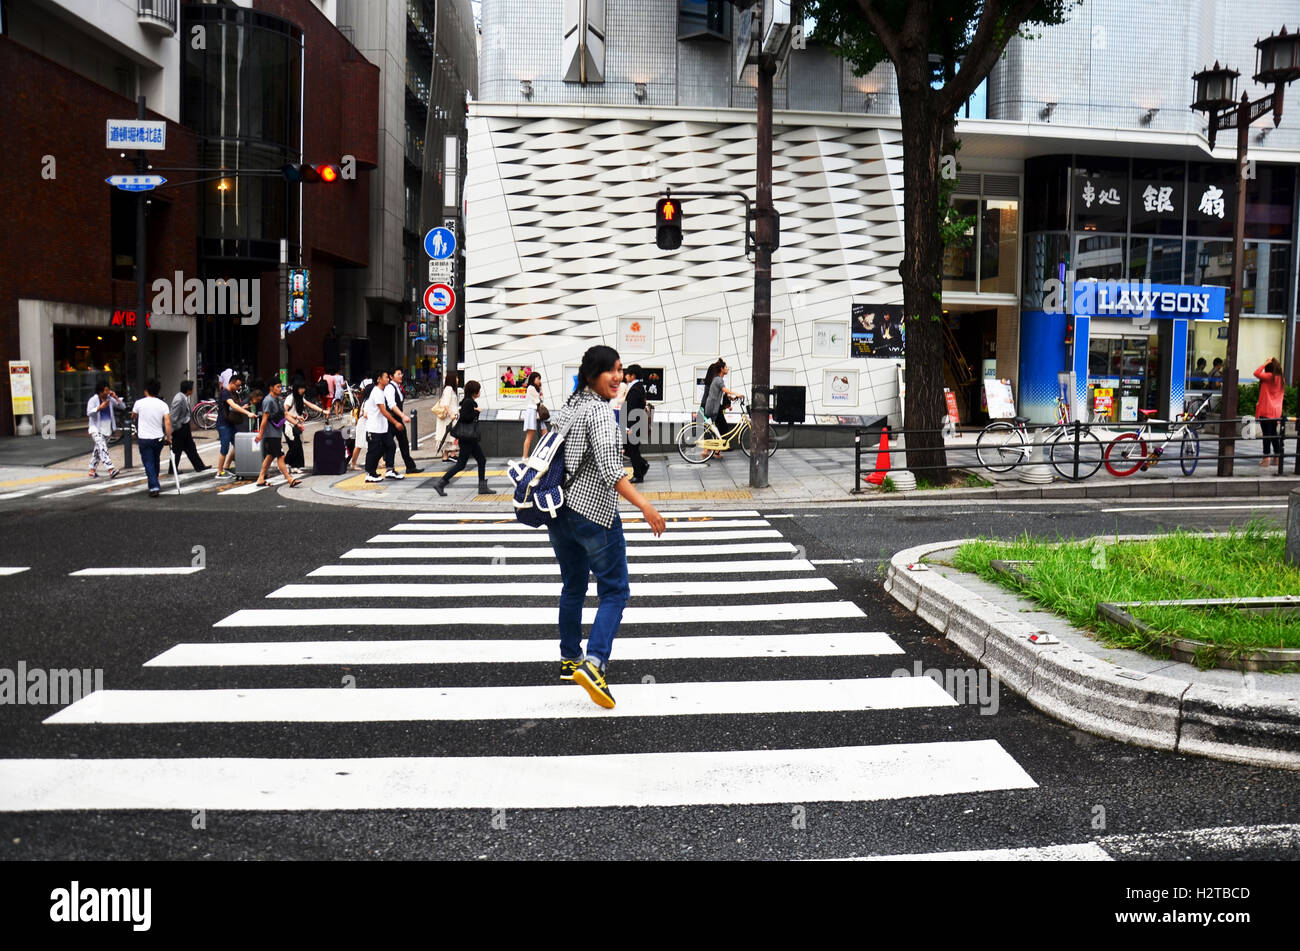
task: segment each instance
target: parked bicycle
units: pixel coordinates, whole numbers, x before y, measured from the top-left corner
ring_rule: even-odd
[[[1071,424],[1068,403],[1057,396],[1056,424],[1048,429],[1042,443],[1044,456],[1061,477],[1070,481],[1080,481],[1090,477],[1098,471],[1103,461],[1103,448],[1099,439],[1084,423]],[[1029,417],[1017,416],[1010,420],[997,420],[990,423],[981,431],[976,443],[976,454],[982,466],[993,472],[1006,472],[1029,461],[1034,451],[1034,439],[1027,427]]]
[[[215,399],[205,399],[195,403],[191,411],[193,423],[201,430],[212,430],[216,426],[219,410],[218,404]]]
[[[1167,446],[1173,442],[1178,442],[1180,466],[1185,476],[1193,475],[1199,460],[1199,430],[1208,415],[1211,398],[1208,394],[1189,411],[1179,415],[1172,430],[1167,433],[1155,433],[1151,427],[1164,421],[1152,418],[1157,410],[1138,410],[1145,417],[1141,428],[1135,432],[1121,433],[1106,446],[1105,463],[1108,472],[1117,477],[1128,476],[1140,470],[1144,471],[1158,464]]]
[[[682,458],[691,464],[703,464],[714,454],[727,450],[738,439],[740,449],[747,457],[752,455],[753,428],[742,397],[736,397],[735,401],[740,411],[740,420],[725,434],[721,434],[712,421],[702,424],[696,419],[684,426],[677,436],[677,449]],[[777,427],[769,423],[769,447],[767,453],[769,457],[775,453],[782,436],[778,436]],[[787,433],[793,425],[787,423]]]

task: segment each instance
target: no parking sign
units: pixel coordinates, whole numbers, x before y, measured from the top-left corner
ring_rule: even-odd
[[[438,316],[448,314],[454,307],[456,298],[454,290],[448,285],[444,283],[436,283],[430,285],[425,291],[423,299],[425,309]]]

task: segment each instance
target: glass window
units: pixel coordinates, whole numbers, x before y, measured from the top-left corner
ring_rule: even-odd
[[[1165,163],[1143,160],[1134,160],[1131,189],[1132,233],[1182,236],[1183,231],[1185,196],[1185,163]]]
[[[1234,163],[1201,164],[1193,163],[1189,166],[1187,204],[1187,236],[1222,237],[1231,238],[1235,217],[1235,196],[1233,182]]]
[[[980,291],[991,293],[1015,293],[1015,258],[1019,237],[1019,201],[1008,199],[984,199],[982,203],[980,252]]]
[[[1125,272],[1124,259],[1125,238],[1119,236],[1083,234],[1075,236],[1072,262],[1076,281],[1095,279],[1118,279],[1124,277]]]
[[[1187,240],[1185,244],[1184,267],[1184,283],[1193,285],[1226,286],[1231,285],[1231,276],[1232,242],[1219,240]]]
[[[1064,306],[1064,285],[1067,275],[1069,251],[1069,238],[1065,233],[1039,233],[1026,236],[1024,253],[1022,298],[1021,305],[1024,310],[1034,311],[1047,309],[1044,304],[1048,289],[1045,283],[1051,280],[1060,282],[1061,286],[1058,292],[1060,306]]]
[[[1071,199],[1073,203],[1076,230],[1102,232],[1125,232],[1128,228],[1128,160],[1093,157],[1080,157],[1071,175]]]
[[[944,288],[953,291],[976,291],[976,254],[977,250],[976,231],[980,201],[974,198],[955,197],[952,201],[956,214],[961,217],[970,219],[970,224],[965,233],[965,240],[948,245],[944,252]]]
[[[1295,169],[1290,167],[1255,165],[1255,178],[1247,180],[1246,238],[1267,238],[1288,240],[1292,238],[1292,213],[1296,183]]]
[[[1024,229],[1029,232],[1052,231],[1062,231],[1067,229],[1067,199],[1070,187],[1070,160],[1068,156],[1048,156],[1026,159],[1025,164],[1024,191],[1026,220]]]
[[[711,37],[723,40],[730,40],[730,32],[729,3],[724,0],[678,0],[678,38]]]
[[[1130,237],[1129,245],[1128,277],[1132,280],[1145,280],[1158,284],[1183,284],[1182,251],[1182,241],[1178,238],[1162,238]]]
[[[1265,315],[1285,315],[1287,294],[1290,282],[1291,245],[1286,243],[1245,242],[1245,275],[1242,306],[1242,313]]]

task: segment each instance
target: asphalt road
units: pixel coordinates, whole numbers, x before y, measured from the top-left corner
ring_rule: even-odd
[[[1143,749],[1105,740],[1058,723],[1003,689],[991,716],[976,703],[889,708],[657,716],[375,720],[367,722],[192,722],[176,715],[157,723],[44,723],[60,706],[0,705],[0,760],[271,758],[281,760],[458,757],[480,758],[803,750],[892,745],[991,742],[1032,780],[1031,786],[857,801],[803,800],[742,804],[513,808],[350,808],[346,805],[263,810],[215,809],[198,797],[176,808],[0,812],[0,857],[7,859],[543,859],[580,857],[593,840],[615,858],[801,859],[1079,845],[1113,836],[1112,858],[1294,859],[1294,847],[1266,837],[1245,848],[1192,830],[1296,823],[1300,807],[1295,774]],[[408,514],[300,504],[269,491],[253,495],[67,500],[62,504],[14,506],[0,512],[0,565],[31,569],[0,579],[5,609],[0,668],[102,668],[107,691],[336,688],[449,688],[524,687],[555,682],[552,663],[373,663],[215,667],[147,667],[143,664],[180,643],[426,638],[551,640],[553,608],[545,598],[471,599],[440,604],[489,612],[504,602],[535,608],[522,621],[424,627],[312,625],[213,627],[239,610],[295,607],[266,595],[322,566],[365,563],[339,557],[407,520]],[[900,654],[619,660],[617,641],[609,680],[617,698],[641,685],[888,678],[898,668],[976,669],[976,665],[884,594],[880,566],[894,551],[926,541],[980,535],[1088,536],[1103,531],[1143,532],[1165,527],[1219,528],[1258,517],[1282,525],[1281,501],[1163,505],[1154,500],[1128,503],[979,503],[763,509],[760,515],[835,589],[774,594],[737,592],[743,575],[697,569],[710,558],[684,556],[680,578],[713,586],[711,594],[645,604],[690,604],[691,619],[671,625],[625,627],[626,635],[731,635],[882,631],[902,650]],[[86,567],[190,566],[198,545],[204,570],[186,576],[68,577]],[[809,617],[780,621],[761,616],[763,604],[808,604]],[[819,618],[812,607],[832,599],[857,605],[861,618]],[[760,617],[738,623],[717,605],[760,606]],[[404,606],[361,595],[337,603],[363,609]],[[431,565],[431,574],[397,581],[448,581]],[[531,582],[530,563],[522,560],[514,580]],[[339,576],[315,584],[385,581]]]

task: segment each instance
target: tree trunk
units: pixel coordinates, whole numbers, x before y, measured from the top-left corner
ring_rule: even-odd
[[[944,131],[952,125],[952,118],[936,114],[934,91],[926,84],[904,85],[900,76],[900,99],[904,163],[904,255],[901,268],[906,334],[906,370],[905,428],[909,431],[906,441],[908,467],[921,479],[945,485],[949,478],[941,428],[946,411],[943,390],[944,343],[941,304],[943,248],[939,224],[940,177]]]

